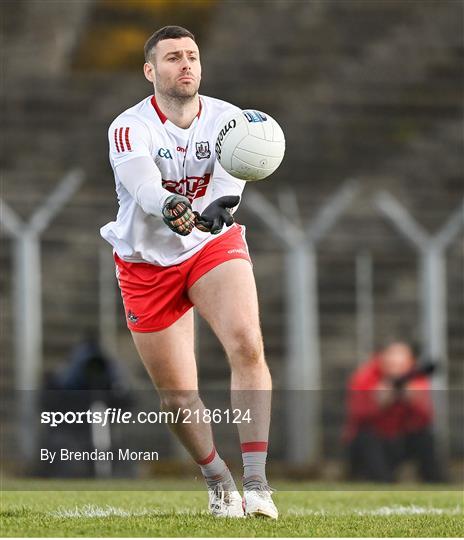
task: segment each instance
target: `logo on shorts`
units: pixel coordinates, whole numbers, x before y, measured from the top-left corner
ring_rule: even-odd
[[[211,157],[211,153],[208,141],[204,141],[200,142],[196,142],[196,155],[197,159],[207,159]]]
[[[247,253],[244,249],[240,248],[238,249],[231,249],[226,252],[229,254],[233,254],[235,253],[247,255]]]
[[[139,318],[138,316],[134,314],[130,309],[127,315],[127,319],[132,323],[135,324],[138,322]]]

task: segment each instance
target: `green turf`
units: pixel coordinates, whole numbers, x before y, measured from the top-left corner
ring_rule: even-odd
[[[206,493],[202,491],[185,491],[199,485],[184,483],[184,491],[175,491],[169,488],[179,489],[179,482],[111,482],[101,483],[93,481],[70,482],[62,481],[38,481],[34,483],[24,481],[15,485],[4,483],[1,498],[1,536],[25,537],[29,536],[140,537],[175,536],[196,537],[264,536],[275,537],[301,536],[338,537],[386,537],[463,537],[463,492],[439,490],[418,491],[418,486],[393,490],[389,488],[372,490],[350,490],[350,486],[340,485],[338,490],[325,491],[323,484],[275,484],[280,490],[273,496],[282,516],[278,521],[255,519],[234,520],[214,519],[206,513]],[[96,489],[113,487],[112,492]],[[150,491],[150,484],[158,490]]]

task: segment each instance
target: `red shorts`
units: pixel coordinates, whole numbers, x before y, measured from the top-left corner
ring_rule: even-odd
[[[244,236],[244,228],[238,224],[234,224],[231,229],[217,238],[208,242],[201,250],[185,261],[180,264],[166,267],[147,263],[133,263],[124,261],[114,254],[117,275],[125,310],[127,325],[131,331],[140,332],[154,332],[162,330],[171,325],[193,306],[187,294],[188,289],[201,277],[213,268],[228,260],[240,258],[251,262]]]

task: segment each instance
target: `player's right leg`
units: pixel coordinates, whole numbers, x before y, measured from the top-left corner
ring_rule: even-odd
[[[178,422],[170,426],[192,457],[200,466],[208,486],[210,512],[219,517],[243,517],[242,501],[231,475],[226,465],[215,451],[211,427],[209,423],[191,421],[187,424],[182,421],[192,411],[199,411],[199,419],[203,418],[204,405],[198,393],[197,370],[194,354],[194,341],[193,310],[189,310],[179,319],[167,328],[157,332],[132,332],[134,343],[145,367],[159,393],[163,410],[172,411],[176,417],[179,410]]]
[[[166,329],[156,332],[132,332],[132,336],[139,355],[152,381],[159,393],[163,410],[173,412],[203,408],[198,392],[196,363],[193,351],[193,315],[191,309],[179,319]],[[200,461],[210,454],[213,444],[210,426],[205,424],[185,423],[179,422],[169,427],[174,431],[195,461]]]
[[[231,402],[233,408],[248,412],[253,421],[238,423],[244,467],[244,476],[243,480],[245,511],[249,516],[264,516],[277,519],[278,511],[272,499],[272,490],[267,483],[265,468],[270,419],[271,393],[272,386],[270,373],[265,360],[259,321],[258,302],[255,282],[251,266],[247,260],[235,258],[216,266],[196,280],[189,289],[189,297],[220,340],[227,354],[231,368]]]

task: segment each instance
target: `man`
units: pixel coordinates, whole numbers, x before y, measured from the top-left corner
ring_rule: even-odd
[[[442,478],[435,455],[432,431],[433,412],[430,393],[430,385],[427,377],[415,371],[416,360],[410,347],[403,342],[395,342],[390,344],[364,364],[359,367],[351,377],[348,386],[348,417],[345,435],[349,446],[350,463],[353,476],[373,481],[392,482],[397,465],[405,459],[413,459],[418,463],[420,476],[427,481],[437,481]]]
[[[237,109],[228,103],[198,94],[201,77],[200,54],[193,34],[182,27],[168,26],[156,31],[145,44],[144,75],[154,86],[154,94],[119,115],[109,128],[110,159],[114,172],[119,205],[118,218],[101,229],[102,236],[113,246],[118,278],[129,328],[139,355],[160,395],[164,411],[181,411],[179,421],[172,429],[201,469],[208,487],[210,511],[217,516],[237,517],[260,515],[277,518],[278,513],[272,499],[265,472],[270,414],[271,377],[264,357],[255,283],[243,228],[234,222],[232,214],[239,204],[244,182],[229,175],[215,159],[215,140],[222,117]],[[199,396],[194,348],[193,305],[208,323],[226,350],[231,370],[232,407],[248,413],[252,421],[238,424],[244,467],[243,485],[244,491],[243,504],[229,470],[215,450],[210,423],[182,423],[183,414],[198,410],[200,420],[204,406]]]

